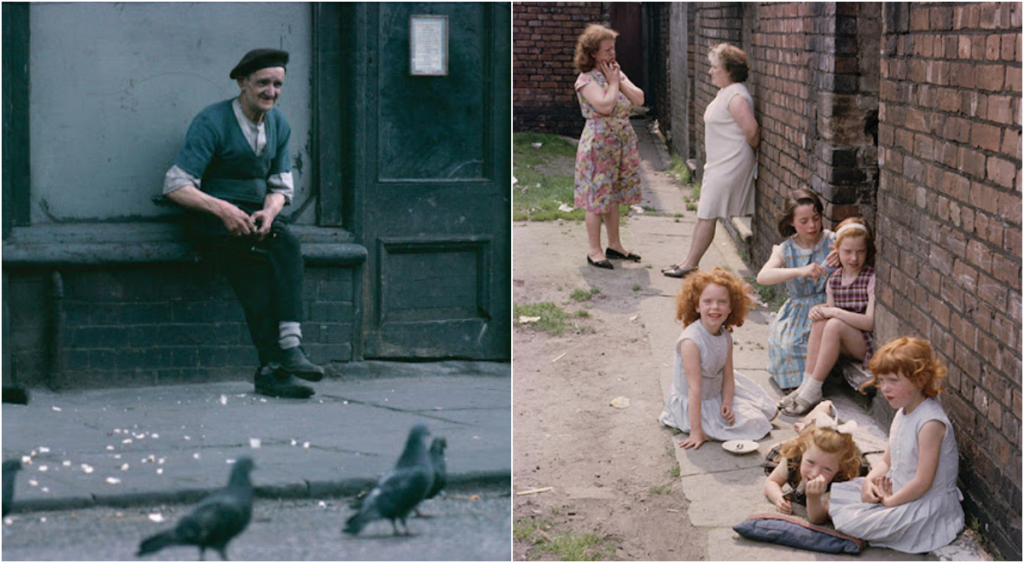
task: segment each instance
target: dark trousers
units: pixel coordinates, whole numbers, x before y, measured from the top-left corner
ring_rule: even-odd
[[[262,242],[254,238],[232,236],[215,216],[189,213],[186,220],[186,229],[193,245],[205,259],[227,278],[242,306],[253,343],[257,348],[261,365],[278,360],[280,355],[278,323],[284,321],[299,322],[301,318],[304,265],[299,242],[282,221],[276,219]],[[238,204],[248,214],[258,209]]]

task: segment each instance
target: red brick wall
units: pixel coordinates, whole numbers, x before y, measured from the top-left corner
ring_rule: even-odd
[[[879,151],[881,170],[878,203],[878,269],[875,341],[886,342],[899,335],[917,335],[930,339],[949,369],[948,388],[940,397],[954,424],[959,446],[966,507],[978,518],[1008,560],[1021,558],[1021,241],[1021,5],[1017,3],[951,4],[909,4],[908,14],[887,14],[881,68]]]
[[[722,42],[727,42],[741,47],[741,5],[734,3],[701,3],[690,9],[697,21],[691,40],[694,44],[694,56],[691,67],[694,73],[694,115],[690,125],[695,138],[691,146],[701,167],[706,160],[706,153],[704,145],[705,134],[703,116],[705,110],[717,93],[718,88],[712,85],[709,77],[710,64],[707,55],[710,48]]]
[[[576,40],[588,23],[603,23],[607,18],[603,11],[603,2],[578,3],[568,2],[513,2],[513,100],[514,130],[554,133],[578,137],[584,124],[573,87],[577,76],[573,62]]]

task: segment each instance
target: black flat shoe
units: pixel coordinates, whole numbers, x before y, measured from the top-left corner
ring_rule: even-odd
[[[605,253],[607,257],[611,259],[615,259],[630,260],[636,262],[640,262],[642,257],[632,252],[624,254],[616,250],[609,247],[607,248]]]
[[[591,259],[589,255],[587,257],[587,261],[589,265],[604,269],[614,269],[614,267],[607,259],[601,260],[596,262]]]
[[[698,269],[696,268],[689,268],[685,269],[678,266],[673,267],[675,268],[667,269],[662,271],[663,275],[674,278],[684,278]]]

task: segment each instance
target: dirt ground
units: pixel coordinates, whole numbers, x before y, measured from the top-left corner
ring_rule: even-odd
[[[568,221],[561,223],[515,223],[516,266],[513,274],[515,303],[553,302],[571,314],[583,308],[590,316],[573,320],[581,327],[556,337],[517,327],[514,336],[514,489],[517,493],[551,486],[551,491],[514,496],[514,519],[535,518],[553,522],[556,530],[598,534],[615,548],[614,560],[698,560],[706,550],[686,519],[687,502],[671,472],[677,467],[668,431],[659,427],[656,420],[663,406],[662,392],[639,310],[640,299],[653,290],[643,286],[651,273],[640,264],[616,265],[615,274],[586,266],[584,251],[573,261],[561,249],[580,248],[586,234],[581,224]],[[574,289],[600,289],[590,300],[579,303],[569,297]],[[530,559],[530,545],[516,540],[513,553],[516,560]],[[629,406],[620,410],[609,403],[618,396],[628,398]]]

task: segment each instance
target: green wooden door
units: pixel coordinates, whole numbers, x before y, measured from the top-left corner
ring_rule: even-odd
[[[343,78],[346,115],[345,179],[353,188],[353,231],[369,251],[363,278],[364,357],[370,358],[429,358],[510,359],[510,276],[511,270],[510,171],[510,5],[493,3],[382,3],[358,5],[347,11],[343,29],[352,34],[343,40],[342,59],[352,56],[351,75]],[[428,23],[446,23],[447,37],[421,33],[411,46],[410,31],[413,21],[422,22],[421,16],[444,16]],[[426,68],[445,61],[447,74],[435,77],[411,73],[425,64]]]

